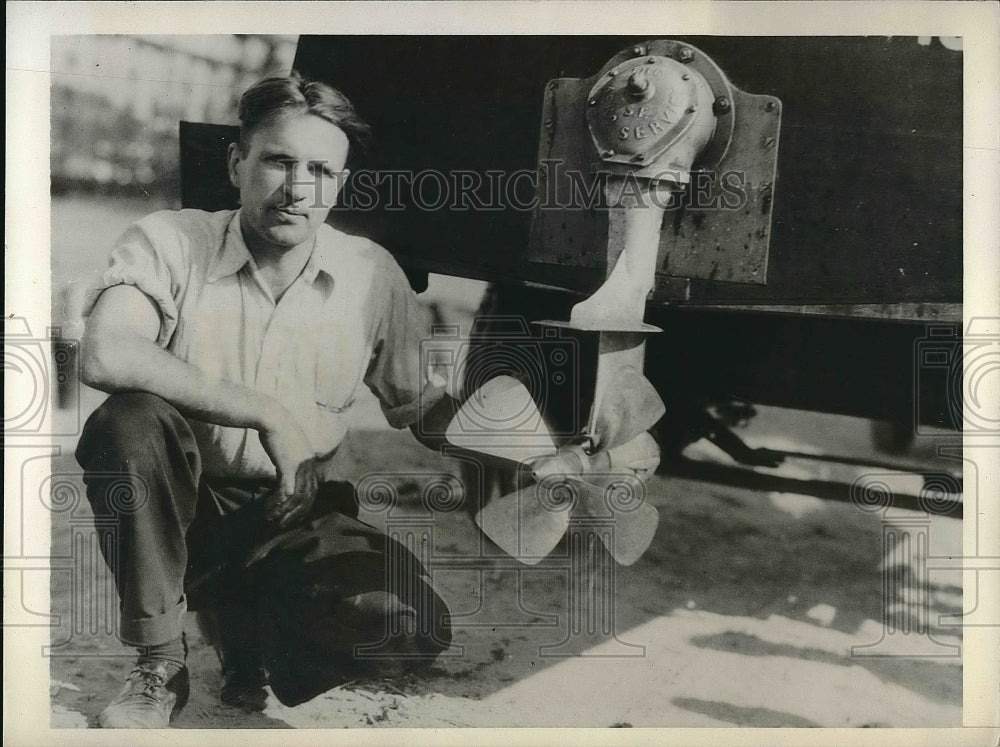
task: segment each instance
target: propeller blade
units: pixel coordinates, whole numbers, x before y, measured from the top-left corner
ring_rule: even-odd
[[[529,391],[521,382],[511,376],[499,376],[488,381],[465,401],[448,426],[445,436],[452,445],[492,456],[517,462],[525,462],[556,452],[555,444]]]
[[[568,528],[576,491],[561,480],[544,480],[492,501],[479,511],[475,518],[476,523],[489,538],[511,556],[528,565],[536,565],[556,547]]]
[[[648,548],[655,536],[659,519],[658,511],[645,500],[645,485],[637,478],[624,474],[620,476],[606,476],[596,479],[588,479],[571,475],[565,476],[580,487],[579,509],[592,518],[605,519],[613,526],[613,533],[600,532],[601,539],[612,556],[619,564],[627,566],[636,562]]]
[[[647,430],[659,420],[665,412],[664,404],[653,386],[635,366],[624,366],[616,372],[613,386],[606,387],[598,407],[594,424],[595,449],[601,451],[608,450],[625,443]]]
[[[653,541],[658,527],[659,517],[658,511],[649,504],[644,502],[631,512],[617,512],[615,516],[615,530],[612,538],[602,535],[602,540],[615,560],[622,565],[627,566],[634,564],[645,552]]]

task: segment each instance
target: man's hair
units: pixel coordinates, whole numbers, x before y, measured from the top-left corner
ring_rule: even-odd
[[[240,149],[245,155],[248,151],[252,135],[260,127],[271,123],[286,114],[310,114],[320,117],[341,129],[348,138],[349,146],[349,156],[352,160],[366,152],[370,137],[370,127],[357,113],[352,103],[339,91],[324,83],[305,79],[294,69],[288,76],[276,76],[262,79],[244,92],[239,103],[240,134]]]

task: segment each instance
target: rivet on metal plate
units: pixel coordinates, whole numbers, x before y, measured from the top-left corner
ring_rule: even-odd
[[[718,115],[728,113],[731,109],[732,105],[730,99],[725,96],[720,96],[714,101],[713,108],[714,112]]]

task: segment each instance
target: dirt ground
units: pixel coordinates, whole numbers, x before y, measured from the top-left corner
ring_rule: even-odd
[[[391,726],[956,726],[961,724],[962,662],[947,645],[959,645],[958,628],[939,626],[938,615],[961,613],[962,595],[956,579],[930,572],[927,597],[903,614],[913,622],[930,613],[930,632],[942,657],[928,659],[852,656],[852,648],[881,641],[886,609],[897,611],[913,598],[902,591],[884,606],[883,579],[888,569],[914,585],[916,569],[904,557],[885,554],[881,519],[848,504],[658,477],[650,481],[649,496],[661,515],[654,544],[633,567],[620,567],[575,618],[567,562],[562,547],[536,568],[520,567],[482,538],[463,510],[434,517],[431,572],[453,615],[454,645],[422,676],[351,682],[296,708],[285,708],[272,697],[264,714],[245,713],[218,703],[220,676],[215,654],[190,624],[192,698],[173,725],[179,728]],[[102,564],[92,555],[84,559],[84,585],[72,574],[53,574],[53,608],[68,624],[53,630],[54,656],[50,659],[54,724],[90,726],[129,670],[130,658],[101,620],[86,619],[88,598],[114,593]],[[354,433],[344,451],[344,471],[356,475],[383,473],[397,486],[400,516],[420,516],[420,490],[437,476],[457,473],[456,464],[423,449],[406,432],[367,430]],[[65,547],[87,527],[85,502],[53,516],[53,548]],[[937,518],[927,525],[933,555],[959,546],[959,521]],[[76,467],[62,457],[52,466],[55,473],[70,474]],[[386,513],[367,513],[370,523],[384,524]],[[710,447],[695,444],[692,455],[711,456]],[[605,631],[589,615],[611,619]],[[384,455],[392,455],[392,470],[384,468]],[[789,414],[773,411],[772,422]]]
[[[942,617],[963,612],[959,575],[926,569],[923,556],[960,553],[961,522],[909,512],[913,530],[930,540],[914,557],[883,539],[888,516],[849,504],[660,476],[650,481],[646,497],[660,512],[659,526],[651,547],[633,567],[615,567],[613,577],[597,576],[591,596],[574,592],[564,546],[536,568],[521,567],[484,539],[463,510],[439,513],[432,519],[429,563],[433,580],[453,613],[454,645],[423,675],[350,682],[297,707],[285,708],[272,697],[264,713],[245,713],[219,703],[220,674],[216,655],[189,623],[192,697],[173,725],[178,728],[281,728],[393,726],[592,726],[596,727],[763,726],[960,726],[962,709],[961,629]],[[90,727],[129,671],[133,654],[119,644],[105,610],[116,606],[113,585],[90,538],[92,526],[69,436],[51,467],[66,492],[52,516],[52,554],[66,560],[52,575],[51,611],[58,616],[49,657],[53,726]],[[358,403],[358,423],[341,452],[343,476],[358,481],[373,473],[387,476],[398,494],[392,518],[420,515],[420,491],[442,474],[458,474],[457,463],[421,448],[408,432],[394,432],[381,424],[372,401]],[[86,278],[100,262],[93,259],[145,205],[110,213],[79,200],[53,206],[53,289],[57,304],[76,305]],[[869,422],[766,408],[742,433],[751,445],[871,457]],[[780,474],[803,479],[852,479],[858,470],[795,459],[778,469]],[[907,456],[915,466],[935,469],[934,442],[921,442]],[[727,461],[712,445],[700,441],[686,450],[691,459]],[[84,415],[100,400],[85,389],[79,404]],[[384,526],[387,514],[368,512],[361,517]],[[81,234],[91,238],[85,252],[76,252]],[[889,612],[901,627],[889,630],[883,624]],[[898,474],[894,479],[909,486],[914,478]]]

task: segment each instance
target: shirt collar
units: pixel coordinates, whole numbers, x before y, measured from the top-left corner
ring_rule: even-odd
[[[252,256],[244,240],[240,226],[241,211],[237,210],[233,216],[227,228],[221,245],[208,270],[207,281],[213,282],[240,271],[248,262],[252,262]],[[336,266],[333,248],[326,233],[331,229],[324,224],[317,233],[313,250],[301,276],[309,285],[314,282],[319,272],[323,272],[333,280]]]
[[[241,211],[237,210],[230,221],[220,246],[207,272],[207,281],[213,282],[227,276],[235,274],[246,264],[251,261],[252,257],[244,241],[240,227],[240,221]]]
[[[317,233],[313,251],[302,273],[304,280],[310,284],[314,282],[319,272],[325,273],[332,281],[335,277],[336,265],[335,253],[329,239],[330,227],[324,224]]]

